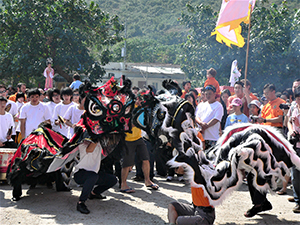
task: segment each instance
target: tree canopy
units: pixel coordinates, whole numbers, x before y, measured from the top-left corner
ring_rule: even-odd
[[[288,8],[285,2],[279,5],[274,4],[269,7],[265,7],[264,4],[257,4],[252,15],[252,24],[250,40],[250,46],[247,77],[252,83],[252,87],[258,91],[261,91],[264,84],[269,83],[274,83],[278,90],[289,87],[294,79],[300,77],[300,72],[297,68],[300,64],[300,34],[300,9],[293,10]],[[217,79],[221,85],[227,85],[230,75],[231,62],[237,58],[243,76],[246,54],[246,45],[242,48],[234,47],[230,48],[223,44],[218,43],[215,39],[215,36],[210,36],[211,31],[215,28],[217,17],[217,13],[213,11],[211,7],[203,4],[195,6],[187,3],[188,13],[183,13],[180,19],[181,23],[186,25],[190,29],[190,34],[187,41],[182,46],[182,55],[180,60],[183,71],[192,79],[197,86],[203,85],[203,81],[205,80],[206,70],[212,67],[218,71]],[[248,25],[242,24],[242,33],[243,37],[247,37]]]
[[[115,44],[122,39],[119,32],[124,30],[117,16],[111,16],[100,9],[98,5],[92,2],[88,5],[84,0],[47,0],[43,1],[39,0],[3,0],[3,8],[0,9],[0,30],[1,34],[0,41],[0,78],[7,81],[15,83],[22,81],[28,83],[33,83],[41,77],[46,64],[46,58],[51,57],[54,62],[53,69],[68,81],[72,81],[72,79],[68,74],[73,71],[86,74],[92,82],[98,81],[105,72],[100,66],[109,62],[109,46]],[[96,48],[99,62],[95,61],[95,55],[91,53],[91,47]]]

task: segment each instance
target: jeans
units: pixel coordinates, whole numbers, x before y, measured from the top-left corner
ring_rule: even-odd
[[[80,169],[79,171],[74,174],[74,178],[75,182],[81,185],[83,185],[83,188],[81,194],[79,198],[79,201],[84,202],[86,201],[92,190],[95,194],[99,194],[98,195],[112,187],[117,183],[117,179],[116,176],[100,171],[96,173],[92,171],[87,171],[83,169]],[[94,185],[98,185],[95,187],[94,189]]]
[[[300,198],[299,200],[300,196],[300,171],[294,166],[293,165],[291,172],[291,178],[293,186],[293,195],[296,203],[299,204],[300,204]],[[300,148],[297,148],[296,151],[298,156],[300,156]]]

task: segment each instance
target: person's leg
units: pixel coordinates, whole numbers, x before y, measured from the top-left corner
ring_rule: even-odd
[[[144,176],[142,168],[142,161],[139,161],[135,155],[135,159],[136,175],[137,181],[139,181],[139,180],[144,178]],[[139,178],[141,179],[138,179]]]
[[[112,187],[117,183],[117,179],[116,176],[102,171],[99,171],[98,175],[98,179],[96,183],[97,186],[93,189],[92,194],[95,194],[99,195],[105,191]]]
[[[130,142],[126,141],[127,149],[127,151],[124,151],[123,162],[121,173],[121,191],[128,190],[128,193],[134,192],[134,190],[129,187],[127,183],[127,178],[132,165],[134,165],[134,160],[136,147],[136,141]]]
[[[79,171],[74,174],[74,178],[75,182],[83,186],[80,197],[79,198],[79,203],[84,202],[88,199],[88,197],[93,189],[93,188],[96,183],[98,179],[98,174],[94,172],[90,171],[85,171],[87,170],[80,169]]]
[[[168,206],[168,216],[169,224],[176,224],[176,221],[178,224],[178,218],[180,217],[189,216],[193,216],[195,213],[194,207],[192,205],[184,204],[186,203],[175,202],[171,202]],[[183,222],[182,224],[184,224]]]
[[[144,140],[145,143],[147,148],[150,159],[149,161],[150,165],[150,179],[153,179],[154,175],[154,163],[155,159],[153,151],[154,151],[154,147],[152,146],[151,142]]]
[[[168,206],[168,216],[169,224],[176,224],[176,221],[178,217],[177,211],[176,211],[174,206],[171,202]]]

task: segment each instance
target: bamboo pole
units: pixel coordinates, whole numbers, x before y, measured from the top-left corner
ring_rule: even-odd
[[[249,22],[248,32],[247,45],[246,55],[245,70],[245,82],[244,86],[246,87],[247,76],[248,66],[248,59],[249,51],[250,37],[251,23],[252,7],[252,5],[250,9]]]

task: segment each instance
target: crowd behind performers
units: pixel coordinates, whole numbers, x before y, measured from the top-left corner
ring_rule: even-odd
[[[251,82],[242,80],[234,84],[234,95],[227,89],[221,91],[216,77],[217,73],[213,67],[207,71],[207,79],[200,93],[191,88],[191,83],[187,81],[183,82],[183,93],[181,97],[187,99],[195,108],[195,125],[199,132],[198,137],[203,141],[203,145],[206,149],[214,145],[226,127],[236,123],[248,122],[262,124],[276,127],[281,130],[283,134],[296,137],[300,129],[300,78],[294,81],[291,88],[278,93],[274,84],[266,84],[263,89],[263,96],[259,97],[256,93],[251,93]],[[53,88],[46,91],[36,88],[27,90],[25,83],[19,83],[16,90],[10,86],[0,85],[0,148],[15,148],[22,138],[28,136],[42,122],[50,122],[54,130],[59,132],[69,138],[73,135],[75,125],[79,120],[84,110],[84,102],[80,100],[78,89],[81,83],[79,75],[73,75],[73,84],[62,89]],[[148,150],[148,155],[144,151],[135,162],[137,174],[133,179],[137,181],[145,180],[145,185],[155,190],[159,187],[152,182],[154,175],[154,161],[156,161],[156,173],[163,176],[167,176],[167,181],[172,181],[176,172],[179,180],[183,181],[181,169],[165,169],[165,162],[159,162],[160,158],[153,154],[152,146],[143,138]],[[293,212],[300,212],[299,200],[300,178],[299,171],[293,168],[292,175],[292,181],[294,188],[294,197],[289,199],[297,204]],[[119,180],[121,191],[125,193],[133,193],[133,189],[127,186],[126,179],[132,163],[132,159],[128,159],[128,165],[122,169],[120,165]],[[137,129],[133,137],[127,137],[127,144],[136,148],[135,141],[139,141],[143,134]],[[252,209],[245,213],[245,216],[251,217],[261,210],[263,202],[258,203],[252,199],[254,205]],[[279,194],[286,194],[286,188],[290,178],[286,176],[286,182],[283,182],[281,189],[276,192]],[[139,88],[133,86],[133,91],[139,100]],[[297,142],[295,149],[300,156],[300,142]],[[60,123],[59,117],[64,118],[65,124]],[[174,209],[172,204],[169,208],[170,213]],[[139,154],[137,149],[130,154]],[[121,173],[126,176],[121,180]],[[205,207],[209,204],[205,199]],[[265,196],[261,199],[266,200]]]

